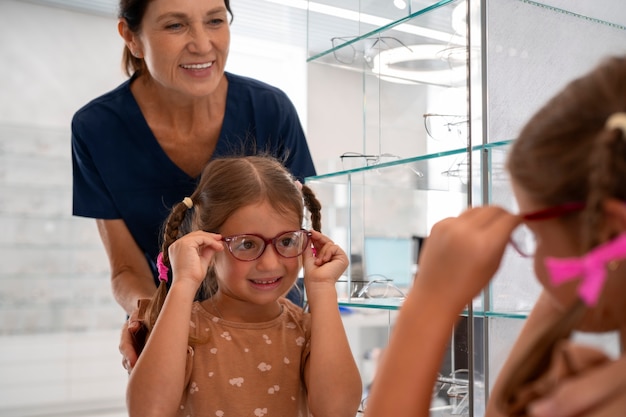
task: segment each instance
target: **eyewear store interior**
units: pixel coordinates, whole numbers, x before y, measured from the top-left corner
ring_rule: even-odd
[[[351,265],[338,285],[344,321],[364,383],[364,407],[380,354],[419,264],[419,251],[435,221],[459,214],[465,207],[495,203],[516,211],[504,167],[507,148],[524,122],[544,101],[573,78],[589,70],[605,55],[626,52],[626,11],[621,0],[545,0],[538,2],[526,0],[294,0],[236,1],[229,71],[264,79],[284,89],[293,100],[301,116],[319,175],[305,179],[323,203],[324,231],[350,254]],[[0,291],[0,416],[123,416],[125,375],[117,349],[122,313],[109,292],[107,263],[93,221],[72,218],[69,137],[69,118],[80,104],[122,81],[118,63],[121,44],[114,29],[116,1],[91,3],[89,12],[75,7],[81,1],[0,2],[3,38],[11,41],[0,46],[3,62],[16,62],[26,69],[34,64],[24,57],[37,46],[23,48],[14,22],[30,22],[33,14],[43,17],[38,22],[55,33],[48,18],[85,20],[79,28],[103,35],[64,53],[73,59],[56,66],[71,75],[77,54],[92,64],[91,80],[77,74],[77,84],[85,83],[84,95],[68,99],[51,89],[53,76],[43,91],[58,96],[67,112],[49,120],[42,105],[27,116],[15,112],[15,104],[0,98],[0,188],[1,252]],[[490,286],[468,306],[455,329],[450,329],[450,345],[432,401],[432,416],[482,416],[491,384],[539,292],[530,263],[508,249],[500,270]],[[263,27],[278,48],[263,57],[274,74],[251,74],[249,62],[237,61],[237,37],[258,36],[258,21],[272,21],[272,27]],[[14,91],[30,80],[3,67],[2,91]],[[590,341],[617,351],[617,342],[610,338]],[[103,56],[110,57],[109,73],[99,73]],[[109,46],[93,54],[93,41]],[[289,75],[279,73],[281,66],[290,68]]]

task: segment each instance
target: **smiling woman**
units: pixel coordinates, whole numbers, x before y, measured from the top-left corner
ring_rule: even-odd
[[[118,29],[125,43],[123,66],[131,78],[115,89],[91,101],[75,114],[72,123],[73,191],[73,215],[95,218],[110,262],[112,286],[115,298],[129,316],[128,327],[124,328],[120,347],[126,368],[131,369],[138,357],[132,346],[132,334],[138,329],[137,314],[138,300],[150,297],[156,289],[158,277],[155,261],[158,253],[160,228],[171,207],[194,189],[200,173],[209,160],[223,155],[268,153],[280,160],[297,179],[316,174],[301,124],[292,102],[281,90],[262,82],[225,71],[230,45],[231,8],[229,0],[121,0]]]

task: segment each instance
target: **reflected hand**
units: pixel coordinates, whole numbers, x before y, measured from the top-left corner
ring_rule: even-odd
[[[470,208],[457,217],[445,219],[435,224],[425,243],[420,259],[420,266],[411,291],[424,291],[434,296],[439,297],[457,312],[482,290],[496,272],[512,232],[521,222],[520,218],[499,207],[491,206]]]
[[[577,361],[578,373],[574,376],[560,381],[558,386],[552,393],[529,405],[528,409],[530,417],[610,417],[623,415],[626,408],[626,355],[612,361],[600,351],[586,347],[581,347],[572,351],[573,361]]]

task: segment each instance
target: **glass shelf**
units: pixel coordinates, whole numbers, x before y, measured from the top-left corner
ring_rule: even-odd
[[[304,180],[307,182],[318,182],[322,181],[337,182],[341,182],[345,181],[345,177],[354,174],[365,174],[375,178],[383,172],[394,175],[398,172],[393,168],[407,167],[420,179],[424,178],[430,172],[426,161],[441,160],[446,161],[453,160],[460,155],[467,155],[469,148],[459,148],[446,151],[433,153],[409,158],[397,158],[392,155],[383,155],[349,154],[349,159],[354,160],[344,162],[346,169],[320,175],[308,177]],[[483,150],[500,149],[498,148],[506,149],[512,142],[512,140],[505,140],[482,145],[477,145],[470,148],[474,152]],[[359,177],[355,175],[350,179],[358,181],[373,179],[369,177]],[[454,174],[443,170],[440,175],[451,177]],[[368,165],[373,160],[384,160],[385,162],[375,163]],[[379,181],[374,181],[373,183],[365,182],[369,185],[375,185]],[[418,180],[418,185],[426,181]],[[354,165],[362,165],[354,167],[349,167]],[[403,182],[397,181],[398,185]]]
[[[574,4],[568,4],[567,9],[550,4],[550,1],[539,2],[530,0],[520,0],[524,3],[545,9],[552,12],[587,21],[595,24],[609,27],[621,30],[626,31],[626,25],[611,21],[617,16],[611,16],[609,8],[596,7],[598,6],[593,4],[586,5],[590,8],[579,7],[582,5]]]
[[[342,10],[343,19],[336,16],[319,15],[309,10],[308,62],[324,63],[345,69],[370,72],[381,78],[402,80],[406,82],[419,82],[444,86],[466,85],[466,61],[467,57],[466,38],[460,31],[464,31],[466,6],[464,0],[442,0],[438,2],[414,2],[404,12],[393,6],[392,2],[345,2],[343,7],[331,6],[336,10]]]
[[[401,309],[404,300],[399,298],[375,299],[356,298],[344,299],[339,298],[338,302],[340,306],[344,307],[363,308],[367,309],[390,310],[395,311]],[[494,318],[512,319],[523,320],[527,318],[531,310],[519,311],[478,311],[474,310],[472,313],[475,318],[485,317]],[[460,315],[466,317],[469,315],[468,310],[463,310]]]
[[[375,299],[353,298],[355,297],[348,299],[339,299],[338,302],[340,306],[346,307],[367,308],[372,309],[395,310],[399,310],[404,300],[399,298],[389,299]]]

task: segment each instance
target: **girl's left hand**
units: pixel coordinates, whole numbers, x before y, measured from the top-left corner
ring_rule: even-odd
[[[305,283],[321,283],[326,282],[334,285],[339,278],[348,267],[348,258],[345,252],[337,245],[326,236],[319,232],[311,230],[312,235],[311,240],[313,247],[308,248],[304,253],[304,258],[303,262],[304,270]]]
[[[618,359],[610,360],[602,351],[594,351],[590,347],[576,348],[572,342],[569,350],[571,362],[576,363],[578,373],[571,377],[563,378],[555,388],[545,397],[529,405],[528,410],[529,417],[611,417],[624,414],[626,407],[626,356],[622,355]]]

